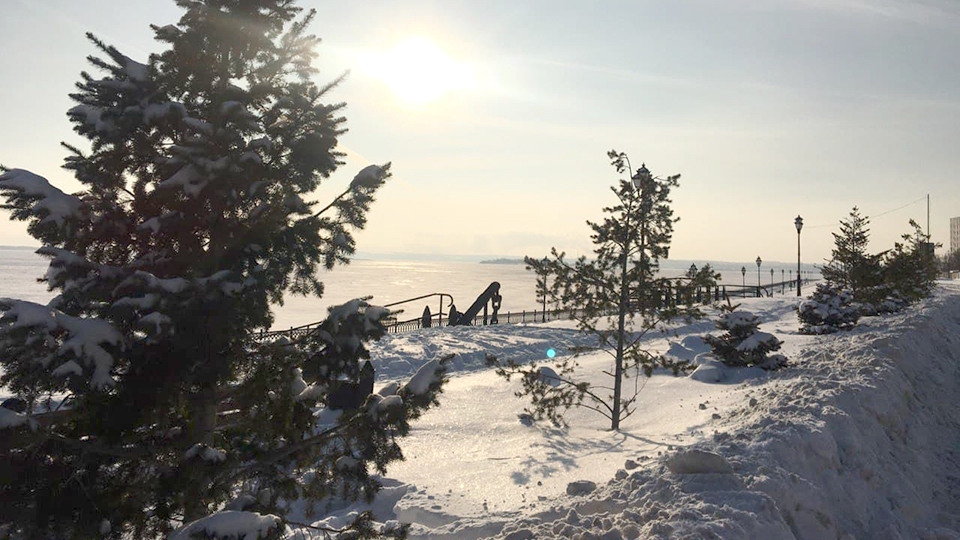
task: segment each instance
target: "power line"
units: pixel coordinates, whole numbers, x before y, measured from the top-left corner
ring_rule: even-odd
[[[893,209],[874,215],[868,215],[864,216],[871,220],[901,210],[922,201],[926,200],[927,196],[925,195],[916,200]],[[839,226],[841,222],[838,220],[837,222],[821,225],[814,225],[804,228],[822,228]]]

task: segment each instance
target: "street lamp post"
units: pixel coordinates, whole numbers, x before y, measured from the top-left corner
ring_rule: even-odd
[[[693,285],[695,281],[696,275],[698,270],[694,262],[690,264],[687,275],[690,280],[690,293],[691,298],[695,296],[697,297],[697,302],[701,301],[700,293],[699,289],[695,290]]]
[[[761,285],[760,270],[762,262],[761,258],[758,256],[755,262],[756,262],[758,274],[758,276],[757,297],[761,297]]]
[[[743,285],[744,297],[746,296],[745,277],[746,270],[745,266],[742,266],[741,271],[742,275]]]
[[[773,294],[773,288],[774,282],[773,284],[774,274],[774,269],[772,268],[770,269],[771,281],[771,294]]]
[[[800,266],[801,262],[800,253],[800,235],[803,224],[803,219],[799,214],[795,220],[795,226],[797,231],[798,237],[798,250],[797,275],[798,273],[797,282],[797,296],[800,297],[801,295],[801,271]]]
[[[785,278],[784,276],[785,270],[781,268],[781,294],[785,293],[784,292],[784,288],[783,283],[785,282]]]

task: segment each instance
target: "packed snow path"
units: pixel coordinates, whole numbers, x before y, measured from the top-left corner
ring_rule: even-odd
[[[541,359],[545,348],[583,344],[573,331],[558,324],[476,328],[408,334],[384,340],[374,357],[381,359],[380,375],[399,377],[439,351],[460,352],[454,374],[439,408],[418,421],[404,448],[409,461],[391,468],[384,492],[371,507],[380,520],[397,519],[414,523],[411,537],[427,539],[680,538],[891,538],[960,539],[960,365],[960,286],[946,284],[936,297],[897,315],[866,318],[853,331],[830,336],[799,336],[792,300],[785,298],[746,300],[744,307],[761,316],[761,328],[780,337],[791,365],[781,372],[729,371],[719,384],[655,374],[643,388],[639,413],[627,421],[621,433],[605,432],[605,420],[584,410],[570,415],[568,429],[544,425],[525,426],[516,419],[525,404],[511,394],[518,383],[504,383],[482,366],[484,352],[526,360]],[[681,328],[670,353],[703,359],[690,337],[712,329],[707,323]],[[583,366],[601,368],[610,361],[602,352],[583,356]],[[364,507],[347,507],[325,522],[335,526],[339,517]],[[670,346],[665,340],[651,343],[664,351]]]

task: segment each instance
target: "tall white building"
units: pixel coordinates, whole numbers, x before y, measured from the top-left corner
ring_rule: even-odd
[[[950,219],[950,252],[952,253],[960,249],[960,217],[954,217]]]

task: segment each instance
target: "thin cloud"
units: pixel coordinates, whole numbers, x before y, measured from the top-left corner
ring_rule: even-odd
[[[693,78],[672,77],[641,72],[634,70],[587,64],[552,60],[530,57],[522,57],[518,60],[528,63],[573,70],[595,73],[659,84],[675,86],[696,87],[704,82]]]
[[[857,13],[946,29],[957,30],[957,25],[960,21],[960,4],[953,2],[946,2],[927,0],[792,0],[796,3],[812,8],[832,11]]]
[[[795,86],[773,83],[766,81],[742,77],[719,79],[709,79],[690,77],[676,77],[660,75],[619,68],[534,58],[522,58],[528,63],[612,76],[660,85],[700,90],[707,86],[717,90],[721,89],[753,91],[774,95],[784,95],[796,98],[808,98],[812,95],[848,99],[878,101],[890,101],[891,97],[880,93],[868,94],[861,92],[845,92],[826,87],[815,87]],[[797,0],[804,3],[819,4],[822,0]],[[821,2],[826,5],[827,1]]]
[[[22,0],[15,0],[18,4],[49,21],[53,20],[75,31],[79,34],[92,33],[109,45],[113,45],[129,56],[134,54],[140,56],[140,61],[145,61],[150,53],[141,48],[113,37],[111,33],[96,28],[87,22],[82,23],[67,15],[64,11],[48,6],[41,2]]]

